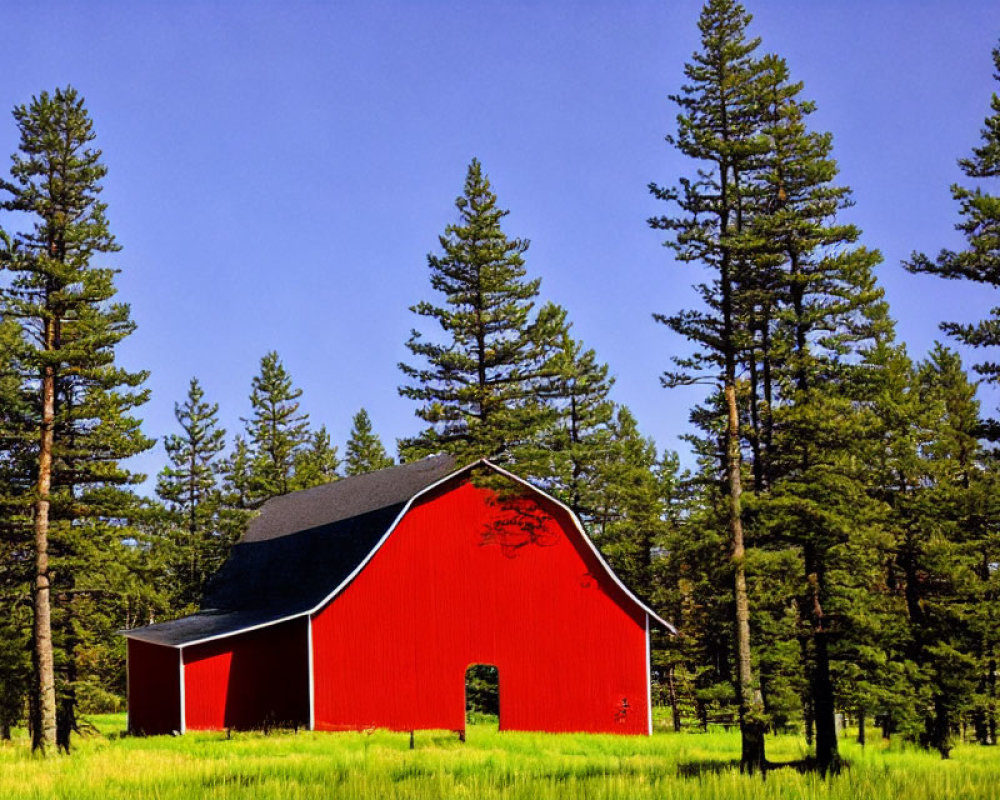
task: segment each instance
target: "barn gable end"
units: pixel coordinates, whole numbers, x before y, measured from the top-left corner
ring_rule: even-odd
[[[501,726],[506,729],[650,732],[649,622],[672,628],[641,603],[612,573],[569,509],[526,482],[485,461],[457,470],[449,456],[441,456],[277,498],[267,503],[211,584],[202,611],[191,617],[125,632],[137,653],[174,652],[182,664],[178,728],[261,727],[279,722],[322,728],[464,728],[464,673],[470,663],[495,664],[500,674]],[[130,669],[130,704],[142,712],[151,671]],[[471,477],[476,468],[494,472],[507,487],[500,496]],[[254,691],[279,682],[284,689]]]
[[[383,727],[401,730],[420,728],[465,729],[464,677],[469,664],[495,664],[499,674],[500,729],[649,733],[647,613],[612,576],[591,546],[579,535],[567,510],[539,492],[526,492],[504,500],[461,475],[429,492],[412,505],[352,584],[313,617],[315,724],[320,729]]]

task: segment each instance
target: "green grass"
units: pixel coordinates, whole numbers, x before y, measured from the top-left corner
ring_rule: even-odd
[[[33,757],[23,739],[0,746],[0,798],[52,798],[108,800],[119,798],[221,798],[293,800],[300,798],[471,798],[486,800],[493,798],[647,798],[689,800],[732,798],[823,798],[864,799],[996,798],[1000,792],[1000,749],[957,746],[950,761],[895,743],[887,748],[880,742],[863,750],[847,741],[842,748],[850,769],[828,781],[787,768],[771,771],[765,780],[742,776],[730,764],[739,752],[738,732],[659,734],[649,737],[499,733],[489,725],[471,725],[465,745],[450,733],[417,732],[415,751],[409,751],[409,735],[377,731],[369,733],[238,733],[228,740],[224,734],[191,734],[181,737],[122,738],[123,715],[91,717],[99,733],[77,738],[73,756]],[[793,761],[806,755],[800,738],[781,736],[768,739],[768,754],[771,761]]]

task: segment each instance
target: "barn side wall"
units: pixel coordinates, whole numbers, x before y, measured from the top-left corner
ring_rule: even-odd
[[[157,645],[133,639],[127,639],[128,674],[128,724],[130,733],[151,735],[166,734],[181,730],[180,705],[180,677],[179,654],[175,648]]]
[[[188,730],[256,729],[274,726],[307,726],[309,718],[307,647],[307,619],[299,618],[284,623],[190,647],[184,648],[185,676],[185,721]]]
[[[376,726],[400,730],[436,728],[464,730],[464,680],[467,667],[475,662],[498,667],[501,730],[585,731],[642,734],[649,732],[645,616],[611,579],[566,515],[556,504],[532,497],[498,502],[491,492],[464,482],[439,491],[411,509],[355,580],[313,619],[315,726],[320,729],[355,729]]]

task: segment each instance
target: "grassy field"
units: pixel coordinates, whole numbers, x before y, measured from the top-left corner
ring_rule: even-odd
[[[823,798],[863,799],[996,798],[1000,793],[1000,749],[958,746],[949,762],[912,748],[876,743],[863,750],[849,741],[842,747],[851,767],[830,781],[786,767],[769,772],[766,780],[741,776],[731,764],[739,749],[738,733],[658,733],[652,737],[499,733],[490,725],[471,725],[464,745],[452,733],[416,733],[416,750],[410,751],[408,735],[381,731],[341,734],[294,732],[263,734],[191,734],[181,737],[122,738],[123,714],[90,718],[99,733],[77,738],[74,755],[42,759],[31,756],[24,739],[0,746],[0,798],[114,799],[119,798],[223,798],[293,800],[297,798],[514,798],[647,798],[689,800],[732,798]],[[772,737],[767,744],[771,761],[793,761],[807,755],[797,737]]]

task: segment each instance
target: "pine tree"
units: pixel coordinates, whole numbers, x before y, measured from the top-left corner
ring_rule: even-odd
[[[253,453],[243,435],[237,435],[234,440],[232,451],[221,463],[220,468],[222,484],[220,497],[219,518],[220,530],[227,541],[236,542],[244,532],[249,521],[258,503],[252,489],[253,475]]]
[[[765,111],[760,131],[769,148],[760,154],[753,178],[765,206],[747,223],[755,244],[754,259],[758,266],[755,291],[751,293],[754,342],[746,354],[751,366],[751,419],[763,421],[753,434],[756,494],[771,490],[757,505],[756,513],[766,520],[764,527],[780,547],[793,546],[801,550],[805,581],[798,607],[810,641],[805,651],[809,682],[808,710],[815,722],[817,763],[821,771],[836,769],[839,764],[830,642],[843,636],[830,628],[846,609],[831,613],[830,602],[845,595],[847,586],[831,587],[837,554],[851,549],[846,533],[865,531],[865,474],[849,466],[859,438],[867,435],[852,392],[857,361],[878,337],[891,334],[892,324],[871,270],[882,260],[879,254],[856,244],[861,231],[836,219],[837,212],[850,205],[850,190],[833,182],[837,172],[830,134],[811,132],[806,123],[815,105],[800,98],[801,84],[791,83],[785,61],[769,55],[758,89]],[[762,376],[763,398],[752,387],[756,373]]]
[[[969,381],[958,354],[937,344],[927,359],[917,367],[917,387],[924,407],[938,412],[931,417],[932,442],[923,452],[928,478],[924,519],[937,518],[938,536],[933,544],[935,560],[941,565],[936,572],[948,581],[938,581],[937,603],[924,605],[934,626],[932,655],[936,664],[934,716],[925,729],[927,743],[947,757],[951,733],[963,713],[974,709],[979,741],[989,739],[991,666],[997,640],[998,613],[992,595],[991,567],[1000,555],[997,538],[998,524],[995,475],[979,440],[981,424],[975,384]]]
[[[433,341],[414,329],[406,346],[421,363],[398,365],[409,382],[399,388],[400,394],[421,404],[415,414],[430,426],[416,436],[399,443],[406,460],[437,452],[452,452],[462,464],[484,456],[505,463],[523,475],[537,475],[547,461],[540,434],[551,422],[553,413],[540,398],[549,371],[548,364],[564,323],[559,308],[549,305],[533,314],[540,283],[539,279],[527,280],[523,257],[528,241],[508,238],[500,226],[508,212],[499,208],[490,184],[478,160],[470,162],[462,195],[456,201],[460,222],[448,225],[439,240],[442,253],[428,255],[432,288],[443,296],[443,306],[424,301],[411,307],[412,312],[436,322],[444,341]]]
[[[750,16],[734,0],[708,0],[699,19],[702,47],[684,68],[688,82],[672,100],[679,106],[676,134],[667,141],[700,164],[696,179],[681,178],[679,188],[649,187],[655,196],[678,207],[679,215],[652,218],[651,226],[670,233],[667,243],[680,261],[700,263],[711,271],[712,280],[697,287],[707,311],[684,311],[673,316],[655,315],[656,319],[701,348],[691,358],[675,359],[681,371],[664,374],[665,386],[693,383],[702,371],[721,388],[725,404],[724,448],[730,553],[733,574],[737,663],[736,680],[742,738],[741,769],[752,771],[765,768],[764,733],[766,721],[759,687],[753,671],[742,508],[740,420],[737,404],[737,366],[748,340],[748,321],[745,314],[754,265],[751,259],[754,245],[747,228],[755,210],[756,191],[749,179],[764,144],[758,136],[762,120],[757,85],[767,66],[753,55],[760,41],[745,38]]]
[[[13,277],[4,292],[4,317],[18,321],[24,333],[23,379],[33,398],[29,424],[34,430],[34,615],[33,632],[38,698],[33,736],[35,747],[50,748],[57,742],[56,675],[53,640],[53,557],[63,560],[57,574],[66,597],[79,598],[99,589],[100,578],[80,570],[89,550],[86,537],[113,539],[117,527],[136,505],[129,487],[143,478],[121,467],[119,461],[153,446],[129,412],[146,400],[145,373],[129,373],[114,364],[114,346],[135,329],[127,305],[114,302],[113,270],[91,265],[92,256],[114,252],[119,248],[108,228],[104,205],[98,198],[106,171],[100,151],[92,148],[93,126],[82,100],[73,88],[42,93],[13,111],[20,133],[19,152],[12,157],[11,180],[0,184],[7,197],[0,208],[26,215],[33,227],[13,235],[2,253],[2,264]],[[67,747],[73,725],[75,656],[72,637],[62,647],[68,670],[60,708],[62,715],[60,742]],[[65,608],[67,632],[73,631],[72,599]]]
[[[346,474],[350,476],[363,474],[383,469],[393,465],[393,459],[389,457],[378,435],[374,432],[370,418],[366,410],[362,408],[353,416],[352,427],[346,447]]]
[[[654,467],[654,476],[658,484],[661,529],[654,551],[652,592],[650,598],[653,607],[663,618],[681,620],[683,593],[680,576],[671,570],[671,544],[679,539],[678,534],[686,519],[694,511],[689,472],[681,471],[678,453],[666,450]],[[691,661],[688,657],[687,648],[681,645],[678,637],[659,630],[651,631],[651,665],[655,675],[654,687],[658,684],[659,694],[671,708],[673,729],[677,732],[681,730],[684,710],[689,708],[693,671],[687,668]]]
[[[548,441],[553,467],[546,488],[562,500],[586,523],[591,523],[605,500],[599,474],[601,466],[607,462],[612,443],[611,426],[615,407],[608,397],[614,380],[608,377],[608,365],[598,363],[594,350],[584,350],[582,342],[572,339],[568,329],[562,332],[559,348],[551,362],[553,378],[549,386],[549,402],[557,412],[557,418],[549,433]]]
[[[995,288],[1000,287],[1000,197],[985,190],[983,185],[971,189],[955,184],[951,188],[952,197],[959,205],[959,213],[963,220],[955,226],[966,238],[967,249],[960,251],[944,249],[933,260],[923,254],[914,253],[904,265],[910,271],[934,274],[944,278],[969,280]],[[958,160],[959,166],[968,178],[986,182],[1000,176],[1000,95],[993,93],[990,103],[992,114],[986,118],[981,134],[982,145],[973,149],[971,157]],[[942,330],[973,347],[1000,347],[1000,306],[991,310],[989,317],[974,324],[947,322],[941,325]],[[1000,364],[988,361],[974,367],[991,382],[1000,382]],[[1000,82],[1000,44],[992,52],[996,72],[994,77]]]
[[[254,506],[251,491],[253,453],[242,435],[236,435],[232,451],[222,464],[223,490],[223,503],[227,508],[239,510],[249,510]]]
[[[636,420],[627,407],[618,407],[609,430],[604,451],[595,467],[594,481],[597,489],[593,492],[596,505],[590,518],[592,536],[618,576],[643,599],[650,600],[654,592],[654,550],[658,546],[664,531],[661,487],[656,478],[657,456],[654,442],[640,434]]]
[[[729,721],[738,711],[734,677],[732,603],[734,585],[729,565],[727,506],[717,449],[714,445],[699,455],[699,470],[685,480],[683,510],[666,529],[663,543],[664,557],[658,564],[657,575],[662,593],[662,607],[679,630],[679,636],[668,643],[667,648],[675,676],[684,688],[674,691],[684,693],[699,726],[706,731],[711,721]]]
[[[338,454],[338,448],[331,444],[330,436],[325,426],[321,426],[320,429],[310,434],[305,444],[296,455],[294,465],[294,473],[291,485],[293,490],[304,489],[334,481],[340,477],[338,471],[341,463]]]
[[[199,601],[204,582],[216,570],[228,549],[228,543],[218,530],[217,517],[220,500],[218,483],[219,457],[224,448],[225,430],[218,426],[218,405],[207,403],[197,378],[192,378],[184,404],[175,404],[174,415],[183,433],[165,436],[164,444],[170,463],[160,473],[157,483],[157,494],[169,507],[183,533],[176,542],[178,571],[176,587],[180,604],[186,605]]]
[[[252,417],[244,420],[246,427],[246,439],[252,449],[252,463],[249,481],[248,501],[255,508],[272,497],[287,493],[295,488],[294,473],[297,459],[309,441],[308,414],[300,413],[298,399],[303,391],[293,386],[292,380],[276,352],[271,351],[261,358],[260,375],[253,377],[251,395]]]
[[[997,549],[994,490],[978,441],[979,416],[975,393],[956,355],[938,345],[924,364],[914,367],[901,350],[880,356],[892,380],[879,400],[878,411],[884,426],[883,491],[891,510],[889,525],[895,540],[888,584],[899,605],[905,625],[897,638],[900,657],[911,665],[907,705],[899,709],[899,726],[904,733],[948,757],[952,744],[952,731],[964,713],[988,710],[989,665],[996,639],[990,564],[996,563]],[[979,724],[988,728],[987,713],[981,715]]]

